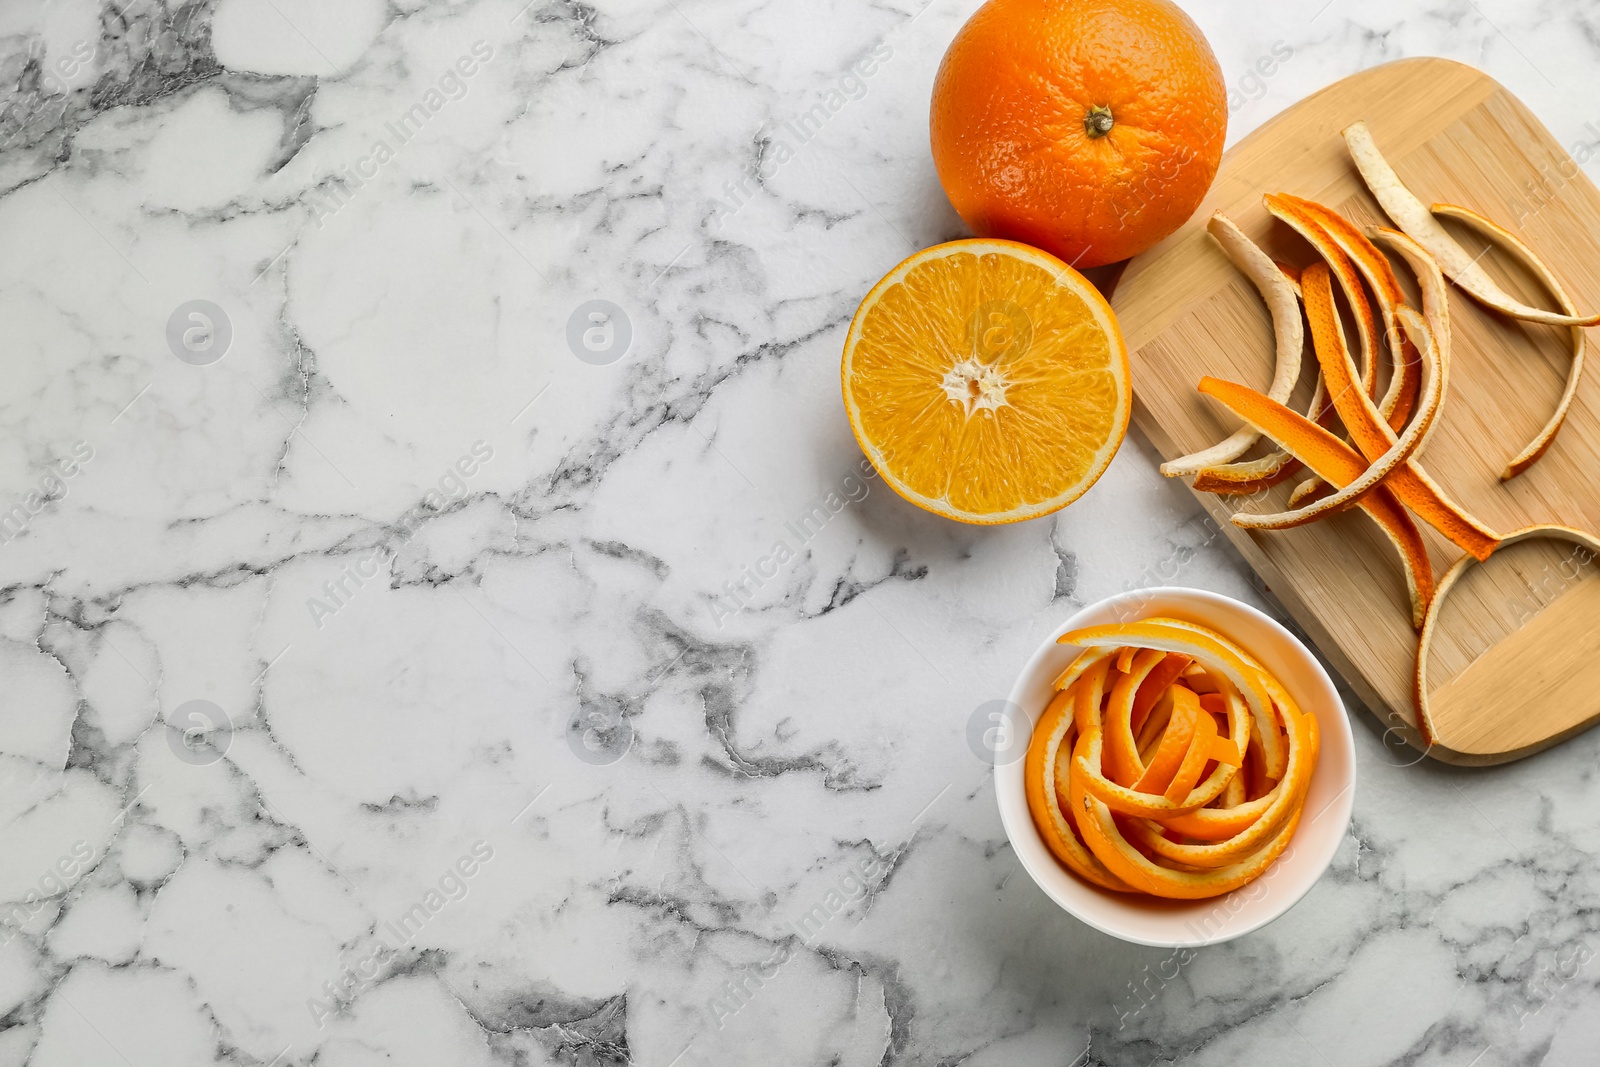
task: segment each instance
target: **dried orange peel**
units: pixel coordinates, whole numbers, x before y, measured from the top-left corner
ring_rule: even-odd
[[[1331,273],[1337,279],[1353,313],[1359,348],[1359,376],[1363,390],[1372,398],[1376,397],[1378,362],[1378,324],[1353,263],[1316,218],[1308,214],[1300,207],[1300,203],[1280,194],[1265,194],[1262,200],[1269,213],[1287,224],[1307,239],[1324,259],[1325,263],[1313,265]],[[1304,270],[1300,278],[1303,298],[1306,279]],[[1332,382],[1328,386],[1330,393],[1337,394]]]
[[[1264,456],[1204,466],[1178,460],[1163,473],[1192,475],[1196,491],[1239,495],[1268,491],[1305,467],[1311,473],[1290,490],[1286,510],[1231,515],[1240,528],[1274,530],[1300,526],[1359,506],[1373,518],[1401,555],[1418,639],[1414,684],[1419,732],[1426,743],[1435,737],[1428,704],[1427,661],[1442,602],[1464,572],[1505,545],[1534,537],[1562,538],[1600,552],[1600,535],[1546,524],[1500,535],[1453,500],[1420,464],[1423,452],[1442,420],[1452,361],[1447,279],[1488,309],[1528,322],[1569,328],[1572,355],[1563,392],[1542,429],[1502,468],[1501,481],[1517,477],[1547,453],[1574,404],[1586,357],[1585,327],[1600,324],[1600,314],[1580,313],[1556,274],[1512,232],[1468,207],[1439,203],[1424,207],[1383,157],[1364,122],[1345,128],[1343,138],[1367,187],[1399,229],[1358,227],[1328,206],[1281,192],[1263,197],[1268,213],[1304,237],[1321,259],[1303,268],[1271,260],[1240,233],[1234,240],[1256,253],[1250,273],[1274,313],[1274,336],[1281,342],[1293,335],[1278,323],[1291,293],[1304,308],[1314,355],[1315,392],[1304,417],[1286,406],[1287,393],[1272,395],[1207,376],[1198,388],[1246,424],[1228,442],[1242,441],[1250,430],[1277,448]],[[1307,739],[1254,726],[1239,773],[1228,778],[1214,799],[1188,811],[1179,810],[1217,780],[1216,772],[1190,783],[1182,761],[1172,770],[1173,752],[1145,746],[1146,736],[1177,721],[1189,745],[1209,744],[1209,725],[1169,699],[1142,729],[1117,736],[1111,756],[1123,781],[1133,772],[1123,753],[1153,760],[1134,782],[1165,787],[1159,799],[1134,800],[1115,791],[1120,785],[1086,769],[1070,783],[1086,804],[1077,814],[1083,840],[1112,874],[1137,889],[1164,878],[1156,861],[1167,861],[1189,874],[1242,862],[1251,847],[1269,847],[1277,821],[1290,827],[1299,814],[1284,816],[1283,778],[1264,773],[1258,744],[1304,745]],[[1460,223],[1508,254],[1547,289],[1560,311],[1535,308],[1513,297],[1446,231],[1440,219]],[[1072,749],[1074,765],[1103,763],[1109,730],[1123,731],[1120,720],[1083,721]],[[1435,587],[1431,562],[1413,514],[1465,551]],[[1412,307],[1387,254],[1399,257],[1415,276],[1421,308]],[[1357,344],[1352,352],[1335,298],[1335,283],[1349,310]],[[1227,705],[1221,690],[1200,696],[1201,711],[1217,716]],[[1380,398],[1377,389],[1386,355],[1389,381]],[[1280,349],[1274,367],[1280,371],[1293,361]]]
[[[1208,230],[1237,268],[1251,280],[1268,306],[1272,319],[1276,350],[1274,375],[1266,395],[1286,404],[1299,376],[1304,346],[1303,326],[1294,282],[1222,212],[1216,212],[1208,223]],[[1217,444],[1163,464],[1162,473],[1169,476],[1193,475],[1204,469],[1236,460],[1257,442],[1259,434],[1245,426]]]
[[[1571,312],[1551,312],[1526,305],[1506,292],[1442,226],[1427,207],[1403,183],[1378,148],[1365,122],[1357,122],[1344,130],[1343,135],[1351,155],[1367,186],[1389,216],[1438,262],[1444,273],[1458,286],[1481,304],[1514,318],[1551,325],[1570,326],[1589,326],[1600,323],[1600,314],[1584,315]]]
[[[1244,386],[1206,376],[1200,383],[1200,392],[1215,399],[1285,447],[1324,480],[1337,487],[1350,484],[1364,473],[1368,465],[1356,451],[1322,427]],[[1433,590],[1432,569],[1420,531],[1389,488],[1380,484],[1359,499],[1359,504],[1371,516],[1398,551],[1403,561],[1414,626],[1421,627]]]
[[[1515,235],[1471,209],[1451,204],[1433,204],[1433,214],[1462,222],[1505,249],[1544,284],[1563,311],[1576,318],[1576,307],[1551,270]],[[1582,327],[1575,324],[1570,327],[1573,354],[1564,391],[1552,416],[1529,444],[1510,461],[1501,475],[1502,480],[1509,480],[1532,466],[1547,451],[1564,422],[1579,385],[1584,365],[1585,337]]]
[[[1439,348],[1440,363],[1447,380],[1450,375],[1452,339],[1447,288],[1443,274],[1436,260],[1406,234],[1384,227],[1372,227],[1368,234],[1404,259],[1413,272],[1421,292],[1423,316]]]
[[[1424,745],[1431,746],[1436,736],[1431,715],[1428,659],[1443,604],[1462,576],[1479,561],[1470,556],[1462,556],[1440,578],[1436,595],[1426,615],[1418,644],[1414,676],[1413,696],[1417,719],[1417,727]],[[1581,546],[1600,555],[1600,538],[1581,530],[1554,524],[1528,526],[1506,534],[1500,543],[1501,547],[1536,539],[1560,540]]]
[[[1396,439],[1381,420],[1370,427],[1375,433],[1388,433],[1387,450],[1375,455],[1373,445],[1383,437],[1368,439],[1356,432],[1357,443],[1367,455],[1369,463],[1359,476],[1334,492],[1289,512],[1266,514],[1237,514],[1232,520],[1243,528],[1268,529],[1291,528],[1346,509],[1408,461],[1411,454],[1419,447],[1438,410],[1443,394],[1437,351],[1420,316],[1410,308],[1398,309],[1408,331],[1419,333],[1424,354],[1423,385],[1415,416],[1402,435]],[[1302,280],[1316,348],[1337,409],[1348,427],[1358,424],[1360,416],[1379,418],[1370,398],[1350,373],[1353,369],[1335,307],[1328,268],[1320,263],[1308,266]]]
[[[1498,541],[1495,533],[1449,498],[1410,458],[1425,442],[1437,420],[1447,386],[1448,370],[1434,332],[1412,308],[1400,306],[1396,316],[1421,353],[1422,381],[1412,420],[1398,438],[1383,419],[1380,409],[1356,385],[1326,270],[1316,263],[1305,274],[1306,307],[1317,356],[1342,421],[1371,465],[1362,481],[1389,479],[1387,484],[1417,515],[1478,558],[1486,558]],[[1299,515],[1334,511],[1352,488],[1347,488],[1290,514]],[[1252,517],[1252,525],[1273,527]]]
[[[1407,301],[1391,263],[1363,232],[1343,216],[1322,204],[1287,194],[1277,194],[1276,199],[1281,205],[1292,207],[1311,220],[1356,267],[1374,295],[1391,358],[1392,372],[1389,384],[1378,406],[1396,433],[1407,422],[1420,386],[1420,357],[1408,336],[1400,327],[1396,310]]]
[[[1286,848],[1301,815],[1319,750],[1317,724],[1257,660],[1220,633],[1187,621],[1157,617],[1138,622],[1083,628],[1059,639],[1085,649],[1059,678],[1060,687],[1035,725],[1025,764],[1026,795],[1033,820],[1053,855],[1072,873],[1101,888],[1178,899],[1200,899],[1230,892],[1262,874]],[[1127,732],[1137,707],[1145,707],[1148,761],[1132,751],[1140,772],[1132,788],[1113,779],[1127,776],[1127,752],[1112,757],[1107,731]],[[1250,781],[1264,786],[1251,796]]]

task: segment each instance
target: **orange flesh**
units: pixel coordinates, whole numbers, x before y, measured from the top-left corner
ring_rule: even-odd
[[[1131,408],[1126,348],[1114,317],[1101,295],[1076,271],[1040,251],[1004,241],[970,239],[919,251],[892,271],[863,300],[847,338],[841,373],[846,412],[863,451],[894,489],[911,502],[949,518],[985,525],[1046,515],[1077,498],[1101,475],[1125,433]]]

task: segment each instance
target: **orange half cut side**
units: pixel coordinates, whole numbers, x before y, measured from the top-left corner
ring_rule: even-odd
[[[1109,305],[1085,278],[1055,257],[1016,242],[978,239],[947,243],[913,254],[882,279],[862,302],[852,322],[842,357],[842,388],[846,412],[861,448],[889,485],[905,499],[939,515],[967,523],[994,524],[1029,519],[1056,511],[1079,497],[1102,475],[1125,435],[1131,412],[1130,374],[1125,342]]]

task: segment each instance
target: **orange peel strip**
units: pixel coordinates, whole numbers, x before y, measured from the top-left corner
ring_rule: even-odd
[[[1135,650],[1128,648],[1116,658],[1120,674],[1113,685],[1103,719],[1103,728],[1106,741],[1105,756],[1110,778],[1122,785],[1133,785],[1146,771],[1140,759],[1132,725],[1133,706],[1139,690],[1150,673],[1166,659],[1166,654],[1156,650]],[[1132,652],[1130,666],[1124,671],[1123,658]]]
[[[1320,478],[1313,476],[1299,483],[1291,492],[1288,502],[1290,508],[1296,508],[1325,494],[1333,491],[1333,487]]]
[[[1193,743],[1201,719],[1209,719],[1210,715],[1203,712],[1198,697],[1184,687],[1172,687],[1173,703],[1172,712],[1155,752],[1141,776],[1135,782],[1127,783],[1138,792],[1165,794],[1172,803],[1181,802],[1198,779],[1198,773],[1190,780],[1189,785],[1174,797],[1169,787],[1180,770]]]
[[[1448,331],[1448,315],[1443,303],[1443,280],[1434,266],[1431,279],[1419,277],[1428,307],[1437,299],[1433,320],[1424,327],[1413,309],[1399,306],[1396,318],[1421,342],[1424,384],[1412,422],[1398,439],[1384,419],[1380,410],[1353,382],[1354,373],[1328,282],[1319,266],[1307,269],[1304,281],[1307,311],[1317,355],[1342,420],[1359,448],[1379,471],[1402,450],[1407,440],[1412,439],[1412,454],[1421,449],[1436,426],[1447,386],[1448,362],[1444,349],[1435,342]],[[1398,498],[1457,545],[1479,558],[1486,558],[1498,542],[1498,535],[1452,500],[1409,456],[1404,464],[1391,466],[1384,476]],[[1312,516],[1330,510],[1341,510],[1337,494],[1302,504],[1314,487],[1302,485],[1290,499],[1291,512],[1263,519],[1253,517],[1249,524],[1278,529],[1287,515]],[[1427,256],[1403,235],[1384,230],[1381,236],[1399,238],[1404,256]],[[1430,373],[1437,382],[1437,397],[1430,399],[1427,386]],[[1416,264],[1426,276],[1431,261]]]
[[[1257,679],[1261,667],[1234,644],[1212,630],[1158,617],[1134,623],[1090,627],[1070,632],[1057,640],[1061,643],[1097,647],[1113,644],[1151,648],[1188,655],[1204,665],[1214,676],[1226,680],[1243,696],[1250,718],[1230,726],[1229,736],[1240,740],[1246,736],[1245,722],[1254,721],[1263,731],[1272,727],[1271,695]],[[1271,777],[1281,777],[1287,759],[1282,743],[1266,743],[1264,750],[1265,763]]]
[[[1199,472],[1191,484],[1194,490],[1221,495],[1252,495],[1285,481],[1300,470],[1301,464],[1285,451],[1277,450],[1259,460],[1207,468]]]
[[[1560,307],[1570,315],[1576,316],[1575,305],[1550,269],[1524,242],[1502,227],[1471,209],[1451,204],[1433,204],[1432,214],[1460,221],[1506,249],[1545,285]],[[1509,461],[1500,479],[1508,481],[1529,468],[1545,454],[1562,426],[1578,388],[1584,366],[1585,336],[1582,327],[1574,325],[1570,327],[1573,354],[1564,391],[1552,416],[1529,444]]]
[[[1440,579],[1437,592],[1425,618],[1418,644],[1413,691],[1418,730],[1425,745],[1432,746],[1436,737],[1431,716],[1427,661],[1443,603],[1462,575],[1479,561],[1470,556],[1463,556],[1454,563]],[[1581,530],[1554,524],[1527,526],[1507,534],[1500,542],[1501,547],[1528,540],[1543,538],[1566,541],[1582,546],[1600,555],[1600,538]]]
[[[1160,698],[1186,671],[1194,663],[1190,657],[1174,654],[1167,654],[1146,677],[1141,684],[1131,709],[1131,728],[1134,733],[1138,733],[1145,722],[1151,709]]]
[[[1091,883],[1113,891],[1130,892],[1131,887],[1111,873],[1080,840],[1069,810],[1063,811],[1057,793],[1054,770],[1061,748],[1065,745],[1070,753],[1076,732],[1071,707],[1078,690],[1074,687],[1057,693],[1035,724],[1025,759],[1025,786],[1029,811],[1042,838],[1053,855],[1068,868]],[[1095,687],[1103,680],[1104,668],[1101,664]]]
[[[1156,855],[1192,867],[1215,868],[1239,861],[1273,836],[1274,832],[1303,802],[1317,758],[1319,743],[1315,718],[1279,706],[1280,718],[1290,739],[1290,762],[1285,777],[1256,806],[1267,800],[1259,815],[1233,835],[1199,845],[1174,842],[1153,829],[1150,821],[1134,821],[1127,827],[1132,840]],[[1201,811],[1191,815],[1166,821],[1166,828],[1184,832],[1178,824],[1187,819],[1198,821]]]
[[[1195,490],[1221,495],[1251,495],[1265,490],[1286,480],[1301,470],[1302,464],[1285,451],[1279,449],[1256,459],[1210,467],[1198,472],[1190,486]],[[1335,410],[1319,368],[1315,376],[1313,393],[1305,412],[1308,418],[1323,425]],[[1300,273],[1296,272],[1295,294],[1301,296]]]
[[[1304,347],[1303,325],[1294,285],[1273,260],[1243,233],[1234,222],[1221,212],[1216,212],[1208,223],[1208,230],[1237,268],[1253,282],[1271,313],[1276,346],[1274,375],[1266,394],[1281,403],[1287,402],[1299,377]],[[1259,433],[1248,427],[1242,427],[1218,444],[1162,464],[1160,472],[1169,477],[1192,475],[1204,469],[1236,460],[1259,441]]]
[[[1359,348],[1359,377],[1364,391],[1371,397],[1376,397],[1378,353],[1377,322],[1356,270],[1350,259],[1315,218],[1302,211],[1296,203],[1278,194],[1264,194],[1263,201],[1269,213],[1287,224],[1311,243],[1326,262],[1312,265],[1330,271],[1337,278],[1355,317],[1355,324]],[[1330,380],[1328,387],[1330,393],[1337,395],[1337,388]],[[1302,297],[1306,281],[1306,271],[1301,275]]]
[[[1443,391],[1437,352],[1421,316],[1409,308],[1400,308],[1401,321],[1422,338],[1420,346],[1424,351],[1423,388],[1414,417],[1401,436],[1390,441],[1388,450],[1370,458],[1370,465],[1356,478],[1334,492],[1289,512],[1235,515],[1234,523],[1246,529],[1281,529],[1301,525],[1352,507],[1364,496],[1408,460],[1409,456],[1419,447],[1441,404]],[[1329,271],[1323,264],[1312,264],[1304,273],[1303,284],[1315,345],[1338,410],[1360,445],[1365,443],[1357,428],[1361,412],[1379,418],[1370,398],[1350,379],[1351,362],[1334,303]],[[1380,420],[1371,430],[1388,430]]]
[[[1393,374],[1378,407],[1396,433],[1408,420],[1420,388],[1420,355],[1398,323],[1397,309],[1406,303],[1405,294],[1389,261],[1364,233],[1341,214],[1325,205],[1288,194],[1277,194],[1278,203],[1297,209],[1343,252],[1364,277],[1375,298],[1390,352]],[[1305,233],[1298,225],[1291,223],[1298,231]]]
[[[1423,315],[1439,349],[1441,365],[1447,382],[1451,368],[1452,333],[1450,318],[1447,284],[1435,258],[1404,233],[1385,227],[1373,227],[1368,230],[1371,237],[1392,250],[1407,262],[1415,277],[1421,292]]]
[[[1474,258],[1453,239],[1429,210],[1403,183],[1379,150],[1365,122],[1357,122],[1346,128],[1343,135],[1351,155],[1367,186],[1384,210],[1400,228],[1435,258],[1445,274],[1459,287],[1481,304],[1514,318],[1556,326],[1589,326],[1600,323],[1600,314],[1555,313],[1532,307],[1515,299],[1487,274]]]
[[[1126,839],[1112,814],[1111,807],[1090,794],[1085,776],[1074,774],[1071,781],[1070,805],[1081,814],[1078,824],[1090,849],[1116,875],[1133,888],[1164,897],[1178,899],[1202,899],[1227,893],[1251,881],[1264,872],[1286,847],[1298,823],[1300,808],[1296,810],[1271,839],[1251,854],[1231,864],[1206,871],[1173,870],[1156,863],[1142,854]],[[1087,734],[1078,739],[1074,752],[1074,766],[1080,766],[1091,753],[1093,738]]]
[[[1177,803],[1186,797],[1198,782],[1210,758],[1211,749],[1218,738],[1217,722],[1209,713],[1199,713],[1195,720],[1195,729],[1175,775],[1162,793],[1169,802]],[[1198,710],[1198,700],[1193,706]]]
[[[1059,690],[1070,688],[1080,676],[1095,666],[1099,660],[1108,658],[1115,654],[1116,649],[1095,648],[1084,650],[1056,679],[1052,684],[1053,688]]]
[[[1201,380],[1198,391],[1217,400],[1242,418],[1251,422],[1333,486],[1344,486],[1358,478],[1368,467],[1363,458],[1329,431],[1246,387],[1207,376]],[[1432,571],[1424,543],[1416,525],[1387,486],[1379,485],[1360,499],[1360,506],[1373,518],[1401,555],[1412,607],[1413,625],[1420,627],[1433,594]]]

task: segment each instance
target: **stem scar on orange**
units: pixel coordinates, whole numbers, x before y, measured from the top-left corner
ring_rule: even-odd
[[[903,261],[872,289],[855,313],[842,355],[842,390],[848,418],[863,452],[894,490],[914,504],[948,518],[981,525],[1020,521],[1054,512],[1081,496],[1102,474],[1125,436],[1132,406],[1126,345],[1109,304],[1082,275],[1047,253],[1009,241],[972,239],[926,248]]]
[[[1022,240],[1083,268],[1124,260],[1152,246],[1183,224],[1199,206],[1217,171],[1225,141],[1227,118],[1226,84],[1210,46],[1191,19],[1170,0],[988,0],[960,30],[945,55],[934,84],[930,121],[931,147],[939,178],[954,208],[977,235]]]

